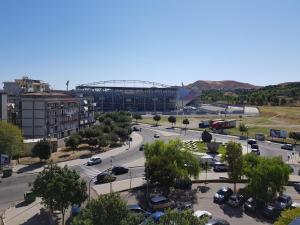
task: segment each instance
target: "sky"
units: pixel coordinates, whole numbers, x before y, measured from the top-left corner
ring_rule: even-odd
[[[24,75],[49,82],[54,89],[64,89],[66,81],[70,79],[70,87],[86,83],[107,80],[139,80],[152,81],[172,85],[188,84],[198,80],[235,80],[260,85],[267,85],[290,81],[300,81],[300,1],[254,0],[245,1],[219,0],[94,0],[0,0],[0,82],[16,79]]]

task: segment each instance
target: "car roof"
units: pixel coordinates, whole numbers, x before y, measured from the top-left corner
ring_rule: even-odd
[[[279,198],[279,197],[287,199],[288,198],[292,198],[290,196],[286,194],[283,194],[277,197]]]
[[[165,213],[161,211],[158,211],[153,213],[149,216],[154,219],[158,219],[165,214]]]
[[[100,173],[99,172],[98,176],[101,175],[110,175],[110,173],[106,171],[104,171]]]
[[[219,190],[226,191],[230,190],[230,188],[228,187],[223,187]]]
[[[100,157],[98,156],[92,156],[91,159],[100,159]]]
[[[211,219],[208,221],[209,222],[205,224],[208,225],[212,225],[216,223],[221,223],[225,225],[225,224],[229,224],[229,222],[223,219],[219,219],[217,218],[215,219]]]
[[[142,209],[141,206],[140,206],[137,204],[131,204],[133,205],[128,205],[127,208],[130,209]]]
[[[209,216],[213,215],[209,212],[204,210],[198,210],[194,212],[193,215],[197,217],[200,217],[204,215],[209,215]]]
[[[300,217],[295,218],[291,223],[287,224],[289,225],[298,225],[300,222]]]
[[[167,198],[163,196],[156,196],[152,198],[151,197],[151,201],[157,203],[158,202],[167,200]]]

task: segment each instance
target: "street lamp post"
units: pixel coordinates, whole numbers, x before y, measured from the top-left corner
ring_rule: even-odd
[[[91,182],[98,176],[95,176],[92,178],[91,179],[89,182],[89,188],[88,197],[88,201],[90,201],[90,196],[91,186]]]
[[[247,138],[246,142],[247,148],[247,155],[248,153],[248,127],[247,130]]]

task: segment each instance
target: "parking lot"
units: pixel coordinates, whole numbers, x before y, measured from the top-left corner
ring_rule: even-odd
[[[180,201],[188,201],[193,203],[193,210],[204,210],[210,212],[214,218],[221,218],[226,220],[232,225],[239,225],[272,224],[275,222],[264,218],[258,213],[255,215],[249,215],[245,213],[242,207],[238,208],[232,208],[226,204],[218,204],[213,202],[213,196],[220,188],[224,186],[229,187],[233,189],[233,184],[221,183],[210,183],[206,185],[207,189],[207,192],[202,192],[200,187],[204,187],[204,184],[193,184],[191,192],[185,192],[177,193],[177,195],[170,196],[170,198],[175,200],[176,204]],[[128,204],[140,204],[147,209],[146,202],[144,197],[144,193],[142,190],[138,191],[126,192],[121,193],[121,196],[128,201]],[[300,202],[300,197],[299,193],[295,191],[294,187],[289,186],[284,193],[286,193],[291,196],[294,202]],[[241,184],[237,184],[237,188],[241,188],[245,185]]]

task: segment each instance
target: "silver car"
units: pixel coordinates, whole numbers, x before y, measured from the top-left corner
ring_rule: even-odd
[[[96,156],[92,157],[88,160],[87,165],[89,166],[97,164],[100,164],[102,161],[100,157]]]

